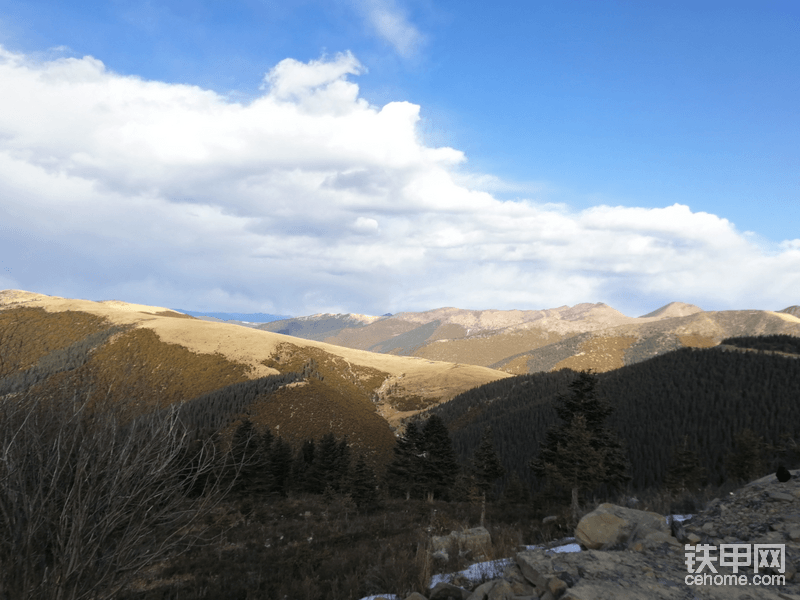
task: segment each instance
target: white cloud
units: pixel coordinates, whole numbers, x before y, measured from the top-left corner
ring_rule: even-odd
[[[600,206],[581,211],[530,200],[500,201],[485,190],[494,180],[478,174],[470,179],[463,154],[455,149],[425,147],[417,134],[420,107],[403,101],[370,107],[349,78],[364,70],[350,53],[306,63],[286,59],[268,73],[263,95],[247,105],[232,102],[210,91],[116,75],[92,57],[42,61],[0,50],[0,255],[4,258],[0,284],[68,296],[126,299],[173,307],[308,314],[336,310],[379,313],[452,305],[475,308],[539,308],[602,300],[632,314],[642,314],[669,300],[695,302],[706,308],[759,307],[777,309],[795,303],[800,283],[800,239],[767,248],[722,218],[678,204],[658,209]]]
[[[399,55],[405,58],[410,58],[414,56],[424,42],[424,37],[415,26],[411,24],[404,12],[394,0],[357,0],[357,5],[365,17],[367,21],[377,34],[389,43]]]

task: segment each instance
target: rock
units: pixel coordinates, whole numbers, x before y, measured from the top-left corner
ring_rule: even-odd
[[[701,541],[701,537],[695,533],[688,533],[686,542],[690,545],[695,545]]]
[[[552,516],[547,516],[542,519],[542,524],[547,524],[555,522],[559,519],[558,518],[557,516],[550,515]]]
[[[554,577],[549,580],[548,585],[548,590],[555,598],[559,598],[567,589],[567,584],[562,580],[557,577]]]
[[[514,600],[515,595],[510,583],[504,580],[501,580],[492,588],[488,595],[488,600]]]
[[[417,592],[414,592],[405,598],[405,600],[428,600],[423,595]]]
[[[517,596],[537,595],[534,588],[526,578],[525,578],[517,564],[512,564],[506,568],[503,575],[503,579],[511,584],[512,589]]]
[[[441,562],[447,562],[449,559],[449,554],[443,549],[439,549],[431,554],[431,557],[435,560]]]
[[[791,502],[796,499],[793,495],[782,492],[775,490],[769,490],[768,495],[769,499],[775,501],[787,502]]]
[[[547,586],[547,576],[552,570],[552,563],[543,550],[537,549],[521,552],[516,555],[516,562],[524,578],[541,592],[545,590]]]
[[[485,559],[489,555],[492,546],[490,533],[483,527],[477,527],[460,532],[454,531],[446,536],[433,536],[431,539],[431,551],[433,556],[442,555],[448,557],[451,550],[456,550],[459,554],[463,556],[470,552],[470,559],[479,560]]]
[[[489,581],[480,585],[474,589],[472,593],[467,600],[486,600],[489,593],[492,589],[498,582],[496,581]]]
[[[655,513],[626,508],[607,503],[602,505],[581,519],[575,531],[575,536],[582,545],[589,549],[607,549],[622,544],[632,546],[637,540],[646,540],[648,536],[656,532],[662,533],[671,538],[670,528],[665,517]]]
[[[780,482],[772,475],[750,483],[724,498],[711,501],[706,508],[684,523],[686,546],[671,536],[666,518],[656,514],[605,504],[582,519],[576,536],[584,546],[599,544],[599,548],[575,553],[557,553],[541,548],[519,552],[514,562],[505,569],[502,578],[481,584],[471,594],[455,586],[440,585],[433,589],[430,597],[435,600],[687,600],[800,600],[800,575],[796,572],[800,562],[800,472],[796,472],[790,481]],[[700,544],[717,545],[721,543],[777,544],[785,546],[785,582],[753,587],[751,579],[754,573],[752,566],[742,566],[738,572],[748,577],[751,585],[687,585],[686,554]],[[732,575],[731,566],[715,564],[720,575]],[[760,573],[776,574],[770,568]],[[589,517],[596,518],[596,526],[590,522]]]
[[[440,582],[430,591],[429,600],[467,600],[471,594],[469,591],[454,585],[444,582]]]

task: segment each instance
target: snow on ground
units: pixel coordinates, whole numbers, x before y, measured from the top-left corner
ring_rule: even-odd
[[[461,576],[473,582],[487,581],[493,579],[501,577],[505,569],[509,566],[514,563],[514,558],[504,558],[491,561],[476,563],[457,573],[439,574],[433,576],[430,583],[431,588],[441,581],[450,582],[457,576]],[[580,548],[579,544],[575,543],[575,538],[565,538],[559,542],[567,542],[545,549],[548,554],[562,553],[567,552],[579,552]],[[544,546],[538,545],[526,545],[524,549],[529,550],[544,548]]]
[[[683,522],[684,521],[689,520],[694,516],[691,514],[687,514],[685,515],[672,515],[667,517],[667,522],[671,524],[671,521]]]
[[[433,576],[429,585],[430,589],[440,582],[452,582],[456,576],[460,576],[472,582],[486,581],[501,577],[505,569],[514,562],[514,558],[504,558],[491,561],[476,563],[457,573],[439,574]],[[564,538],[559,545],[551,547],[545,550],[549,554],[577,552],[581,551],[580,545],[572,538]],[[387,600],[401,600],[399,596],[392,594],[384,594],[365,597],[360,600],[376,600],[383,597]],[[672,521],[682,522],[691,519],[693,515],[671,515],[667,517],[668,523]],[[544,548],[540,545],[526,545],[524,549],[529,550]]]

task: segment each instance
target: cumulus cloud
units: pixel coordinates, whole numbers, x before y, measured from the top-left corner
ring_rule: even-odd
[[[800,239],[767,248],[718,215],[696,212],[680,204],[654,209],[600,206],[581,211],[531,200],[501,201],[475,182],[488,180],[480,173],[470,178],[463,153],[455,149],[426,147],[417,134],[420,106],[401,101],[374,107],[363,99],[353,78],[365,70],[349,52],[305,63],[287,58],[266,74],[263,94],[248,104],[236,103],[208,90],[114,74],[94,57],[39,60],[0,49],[0,254],[3,260],[0,282],[44,293],[101,299],[114,297],[170,307],[308,314],[325,311],[348,311],[378,314],[450,305],[474,308],[543,308],[587,301],[605,301],[631,314],[643,314],[672,299],[693,302],[707,308],[763,307],[776,309],[798,302],[793,295],[800,286]]]

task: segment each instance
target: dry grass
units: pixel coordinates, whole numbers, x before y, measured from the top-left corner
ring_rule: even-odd
[[[429,343],[414,352],[415,356],[436,360],[488,366],[501,362],[505,359],[523,353],[527,353],[544,346],[561,340],[563,336],[556,333],[534,329],[530,329],[497,334],[493,332],[478,336]],[[509,373],[520,374],[527,373],[527,370],[517,372],[507,365],[502,368]]]
[[[0,360],[0,378],[34,366],[40,359],[56,350],[68,347],[92,334],[107,330],[111,325],[105,318],[85,313],[73,311],[50,313],[41,308],[21,306],[0,310],[0,346],[2,350],[2,360]]]
[[[581,344],[579,353],[559,362],[552,370],[558,370],[566,368],[579,371],[591,369],[596,372],[603,372],[613,370],[624,366],[625,351],[638,340],[633,336],[617,336],[613,337],[597,336],[589,339]]]
[[[209,599],[222,600],[237,598],[283,598],[317,600],[349,600],[376,593],[394,593],[404,597],[414,591],[426,594],[431,575],[461,570],[471,562],[455,552],[447,563],[432,561],[428,552],[430,537],[476,526],[480,508],[466,503],[388,500],[385,511],[359,515],[343,497],[302,496],[282,500],[231,502],[208,523],[211,535],[218,540],[212,545],[198,548],[150,573],[150,577],[128,592],[121,600]],[[487,516],[493,541],[493,558],[512,557],[521,543],[536,543],[548,540],[528,537],[542,532],[529,524],[541,522],[541,515],[528,506],[508,507],[489,505]]]
[[[696,334],[688,334],[684,335],[679,335],[678,338],[681,344],[686,347],[705,348],[716,346],[719,342],[712,337]]]

